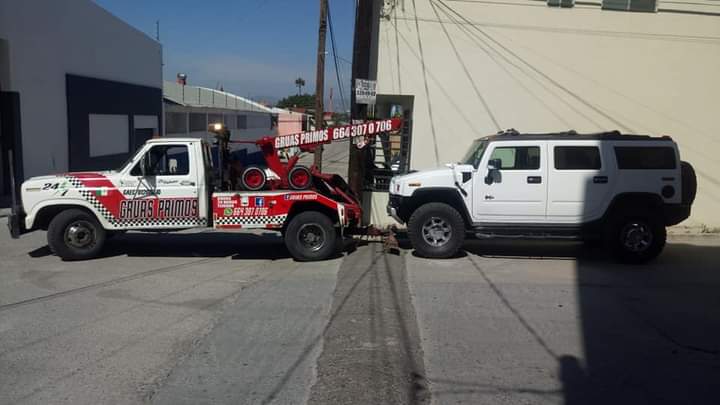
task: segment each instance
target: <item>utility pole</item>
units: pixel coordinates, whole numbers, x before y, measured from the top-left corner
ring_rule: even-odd
[[[355,79],[369,79],[370,52],[373,6],[374,0],[359,0],[356,4],[355,32],[353,42],[352,74],[351,81],[351,120],[367,120],[367,104],[357,104],[355,94]],[[369,146],[359,149],[355,147],[354,142],[349,142],[349,149],[348,182],[351,189],[358,197],[362,198],[364,189]],[[371,207],[363,206],[364,211],[369,212]]]
[[[325,53],[326,36],[327,26],[327,14],[328,0],[320,0],[320,13],[318,37],[317,69],[316,74],[315,109],[315,122],[316,130],[320,130],[324,125],[323,121],[324,89]],[[314,163],[320,171],[322,166],[322,156],[323,146],[319,145],[315,148],[314,157]]]

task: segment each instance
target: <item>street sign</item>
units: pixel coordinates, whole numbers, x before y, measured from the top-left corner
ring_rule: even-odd
[[[375,104],[376,98],[376,89],[377,81],[373,80],[357,79],[355,81],[355,99],[357,104]]]

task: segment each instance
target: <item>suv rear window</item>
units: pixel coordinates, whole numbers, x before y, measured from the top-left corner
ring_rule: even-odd
[[[615,147],[615,151],[618,167],[619,169],[634,170],[649,170],[676,169],[676,159],[674,147]]]
[[[594,146],[558,146],[554,148],[554,159],[555,169],[560,170],[596,170],[601,169],[601,162],[599,148]]]

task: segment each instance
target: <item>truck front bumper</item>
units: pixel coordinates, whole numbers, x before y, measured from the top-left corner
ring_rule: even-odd
[[[8,217],[8,221],[7,225],[11,236],[14,239],[18,239],[22,234],[29,233],[25,226],[25,215],[16,212],[12,212]]]

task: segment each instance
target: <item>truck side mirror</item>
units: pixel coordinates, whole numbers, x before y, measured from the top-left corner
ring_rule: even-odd
[[[148,165],[147,154],[144,154],[140,161],[140,165],[141,176],[144,177],[145,177],[148,171]]]

